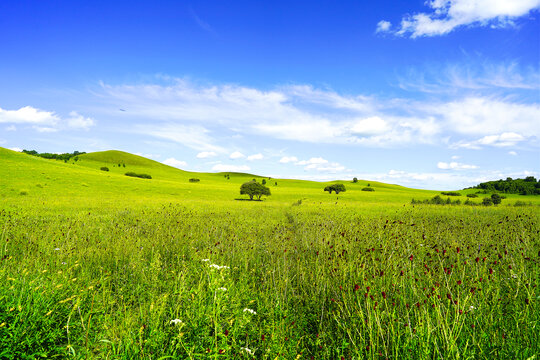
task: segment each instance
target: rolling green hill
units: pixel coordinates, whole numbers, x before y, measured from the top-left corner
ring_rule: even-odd
[[[266,177],[240,173],[198,173],[185,171],[139,156],[119,151],[107,151],[84,154],[67,162],[45,159],[9,150],[4,148],[0,148],[1,181],[0,196],[11,204],[32,202],[48,206],[59,205],[81,207],[93,207],[100,206],[104,203],[122,206],[133,203],[205,202],[220,203],[226,206],[246,206],[244,202],[233,200],[246,198],[239,195],[240,184],[255,178],[259,181]],[[287,206],[300,200],[324,206],[357,206],[361,207],[372,204],[379,204],[399,206],[410,203],[411,198],[426,199],[440,193],[436,191],[410,189],[401,186],[363,180],[353,183],[349,180],[342,182],[346,185],[347,191],[338,195],[325,193],[323,187],[334,182],[323,183],[311,181],[284,179],[265,179],[273,195],[263,201],[266,206]],[[128,177],[124,175],[127,171],[152,175],[152,180]],[[369,183],[376,190],[372,192],[360,191]],[[189,178],[198,178],[201,182],[191,183]],[[516,195],[508,200],[524,198]],[[101,167],[107,167],[110,171],[101,171]],[[475,190],[466,190],[463,194]],[[533,197],[530,201],[538,201]]]

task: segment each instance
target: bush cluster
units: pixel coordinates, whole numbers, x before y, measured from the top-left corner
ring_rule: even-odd
[[[104,166],[105,167],[101,167],[100,170],[103,171],[109,171],[109,168]]]
[[[338,195],[341,192],[345,192],[346,190],[345,186],[342,184],[335,184],[327,186],[324,189],[324,191],[328,191],[330,195],[334,190]]]
[[[449,196],[445,201],[441,196],[437,195],[430,199],[420,200],[411,199],[411,204],[415,205],[418,204],[446,205],[460,205],[463,203],[459,199],[452,201]],[[482,199],[482,203],[476,203],[472,201],[469,198],[462,204],[467,205],[482,205],[486,206],[497,205],[501,203],[503,198],[498,194],[492,194],[491,197],[486,197]]]
[[[126,176],[135,177],[146,179],[152,179],[151,175],[147,174],[139,174],[132,172],[126,172],[125,174]]]
[[[362,188],[362,191],[375,191],[374,188],[370,187],[366,187]]]
[[[200,179],[196,178],[191,178],[190,177],[189,182],[193,183],[198,182],[200,182]]]
[[[451,196],[460,196],[462,195],[458,192],[448,191],[450,192],[441,192],[442,195]]]

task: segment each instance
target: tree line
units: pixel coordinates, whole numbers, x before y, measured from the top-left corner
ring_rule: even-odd
[[[62,161],[66,162],[72,158],[76,161],[78,160],[77,156],[80,155],[87,153],[85,152],[74,151],[73,153],[64,153],[60,154],[50,153],[40,153],[35,150],[23,150],[22,152],[26,154],[43,158],[48,159],[62,160]]]
[[[497,191],[497,192],[513,194],[530,195],[540,195],[540,181],[537,181],[534,176],[529,176],[524,179],[513,179],[509,177],[506,180],[490,181],[478,184],[478,185],[471,188],[476,189],[481,189],[486,193],[493,192]]]

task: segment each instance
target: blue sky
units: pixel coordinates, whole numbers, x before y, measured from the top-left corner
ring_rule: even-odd
[[[244,171],[269,176],[320,180],[360,178],[429,189],[456,189],[499,178],[540,175],[540,0],[422,0],[418,1],[285,1],[237,1],[231,4],[220,1],[91,1],[21,1],[0,3],[0,146],[15,149],[35,149],[42,152],[96,151],[117,148],[191,171]]]

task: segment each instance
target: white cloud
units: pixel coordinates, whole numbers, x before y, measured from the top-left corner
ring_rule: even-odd
[[[7,131],[16,131],[17,129],[15,125],[11,125],[7,127],[4,129]]]
[[[261,160],[265,157],[260,153],[256,153],[258,154],[249,155],[247,158],[247,160],[252,161],[257,160]]]
[[[184,161],[178,160],[174,158],[169,158],[165,160],[164,159],[163,163],[170,166],[178,168],[181,168],[187,166],[187,163]]]
[[[300,166],[304,166],[304,171],[314,171],[328,173],[336,173],[348,170],[345,166],[335,162],[331,163],[327,160],[321,157],[313,157],[308,160],[296,161],[294,165]]]
[[[376,33],[387,32],[389,31],[391,27],[391,23],[387,21],[383,20],[382,20],[377,23]]]
[[[377,116],[367,118],[358,120],[353,122],[350,130],[351,134],[367,136],[372,135],[378,135],[382,134],[391,130],[390,126],[388,125],[386,121]]]
[[[313,157],[308,160],[304,160],[296,162],[295,165],[302,165],[300,166],[309,165],[316,165],[327,164],[329,161],[321,157],[316,157],[318,158]]]
[[[5,110],[0,108],[0,123],[9,123],[22,124],[26,123],[30,124],[49,125],[54,125],[58,123],[60,119],[54,112],[50,112],[37,109],[30,106],[26,106],[21,108],[17,110]]]
[[[395,32],[399,35],[410,34],[411,38],[426,36],[435,36],[447,34],[459,27],[466,26],[479,26],[506,27],[514,25],[514,20],[518,18],[526,15],[540,7],[540,0],[432,0],[425,3],[432,8],[432,12],[428,13],[420,13],[404,17],[401,21],[400,29]],[[381,21],[376,27],[379,28]]]
[[[452,147],[457,148],[480,149],[484,146],[505,147],[515,146],[518,143],[526,140],[526,138],[518,133],[508,132],[497,135],[491,135],[485,136],[477,140],[468,142],[466,141],[462,141],[452,145]]]
[[[513,151],[509,151],[508,154],[513,156],[517,156],[518,155],[517,152]]]
[[[508,101],[488,98],[474,97],[470,97],[464,99],[441,104],[426,105],[423,110],[428,111],[436,115],[443,120],[447,129],[460,133],[470,135],[476,134],[483,135],[502,133],[521,133],[536,136],[540,136],[540,121],[538,121],[538,114],[540,114],[540,104],[526,104],[516,103]]]
[[[462,94],[449,101],[440,100],[378,99],[373,97],[342,95],[327,89],[315,89],[310,86],[286,86],[267,91],[238,86],[196,86],[187,81],[175,79],[168,85],[128,85],[116,86],[102,85],[102,92],[98,95],[117,109],[119,101],[130,109],[130,119],[136,123],[125,131],[133,129],[140,134],[164,138],[203,152],[225,153],[227,149],[216,144],[230,141],[232,134],[248,137],[253,135],[274,139],[320,144],[344,144],[371,147],[397,147],[448,143],[448,138],[457,143],[471,136],[479,137],[512,132],[540,137],[540,122],[536,120],[540,109],[540,104],[520,101],[507,97],[466,96]]]
[[[8,149],[10,149],[10,150],[18,152],[22,152],[24,150],[18,147],[13,147]]]
[[[439,169],[448,170],[469,170],[478,168],[477,166],[473,165],[469,165],[456,162],[452,162],[448,163],[444,162],[438,162],[437,166]]]
[[[32,128],[38,132],[43,133],[53,133],[58,131],[58,129],[52,127],[42,126],[32,126]]]
[[[74,111],[70,112],[70,118],[67,119],[67,123],[70,128],[81,129],[88,130],[91,126],[95,125],[95,121],[92,118],[83,116]]]
[[[204,152],[199,152],[196,156],[196,157],[201,159],[213,157],[217,155],[215,152],[211,151],[202,151]]]
[[[460,156],[455,155],[451,157],[452,160],[456,160],[460,158]]]
[[[221,164],[217,164],[212,167],[213,172],[214,171],[223,172],[243,172],[251,170],[250,166],[244,165],[233,165]]]
[[[284,163],[297,162],[298,160],[298,158],[294,156],[283,156],[279,161],[280,163]]]
[[[229,157],[232,159],[238,159],[243,158],[246,156],[240,152],[236,151],[232,153],[231,153]]]
[[[199,125],[187,125],[171,123],[160,123],[156,124],[152,124],[136,125],[131,131],[141,134],[149,135],[168,140],[188,147],[197,150],[201,150],[213,152],[221,152],[225,151],[222,147],[212,144],[216,141],[208,135],[209,131],[205,128]]]
[[[462,94],[464,90],[476,91],[483,90],[540,90],[540,72],[537,68],[520,66],[517,60],[499,63],[494,63],[482,58],[477,59],[473,58],[466,62],[440,65],[424,66],[419,70],[413,68],[408,70],[405,75],[399,77],[399,87],[406,90],[420,91],[426,93],[445,93]]]

